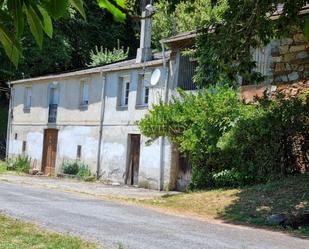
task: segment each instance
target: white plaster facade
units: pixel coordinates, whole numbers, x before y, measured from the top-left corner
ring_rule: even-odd
[[[111,65],[74,72],[16,81],[10,83],[12,96],[10,106],[7,152],[8,157],[14,157],[21,154],[28,155],[31,159],[34,168],[41,170],[42,166],[44,141],[44,131],[51,128],[58,130],[58,138],[56,156],[56,173],[61,172],[63,162],[77,160],[77,147],[81,145],[81,153],[80,160],[89,166],[93,174],[97,174],[104,180],[125,184],[129,158],[130,142],[130,134],[141,134],[136,123],[146,114],[151,106],[175,91],[175,67],[177,60],[169,60],[168,53],[166,58],[159,57],[144,63],[137,63],[133,60],[117,63]],[[167,139],[159,139],[150,145],[146,145],[147,138],[141,135],[139,164],[138,185],[142,187],[157,189],[175,188],[170,184],[175,176],[171,175],[173,163],[172,156],[172,147]],[[57,99],[58,103],[56,122],[49,122],[49,108],[51,101],[51,88],[57,89]],[[120,83],[124,76],[130,83],[128,98],[128,103],[126,107],[119,106],[119,100],[122,96]],[[141,105],[140,100],[141,96],[145,97],[141,88],[141,77],[143,73],[147,79],[148,93],[148,105]],[[162,76],[159,83],[153,87],[149,85],[149,79],[152,72],[158,68],[162,71]],[[88,101],[87,106],[81,106],[82,85],[86,82],[89,86],[87,91]],[[31,100],[27,100],[29,92],[31,88]],[[26,144],[24,149],[22,143]],[[30,109],[28,106],[31,101]]]

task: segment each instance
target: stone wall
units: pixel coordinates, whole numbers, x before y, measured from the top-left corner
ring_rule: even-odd
[[[282,93],[283,94],[287,97],[292,97],[296,96],[301,93],[305,92],[305,91],[309,93],[309,80],[302,80],[297,82],[291,83],[282,83],[275,85],[262,84],[260,85],[252,85],[242,86],[240,89],[240,95],[241,99],[245,101],[246,103],[253,102],[257,98],[261,98],[266,93],[270,98],[274,99],[278,93]]]
[[[257,62],[257,68],[256,70],[265,76],[265,80],[262,84],[256,85],[243,85],[240,89],[240,97],[246,102],[252,102],[257,97],[262,97],[265,91],[269,97],[274,97],[279,92],[286,94],[284,95],[292,96],[296,95],[305,88],[309,90],[309,45],[303,33],[298,32],[291,35],[291,37],[279,40],[275,40],[268,44],[266,47],[257,49],[253,54],[254,58]]]
[[[273,76],[273,84],[288,83],[299,82],[297,81],[308,79],[309,77],[309,52],[308,43],[303,33],[296,33],[289,38],[282,39],[274,43],[271,51],[272,63],[271,67]]]

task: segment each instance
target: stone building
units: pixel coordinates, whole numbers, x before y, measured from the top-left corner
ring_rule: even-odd
[[[11,95],[7,142],[7,157],[14,157],[23,153],[31,158],[32,166],[46,174],[55,174],[62,171],[63,162],[78,160],[85,163],[97,177],[112,183],[126,184],[155,189],[171,189],[184,190],[190,182],[191,170],[186,158],[178,152],[177,148],[164,138],[160,138],[150,145],[146,145],[147,138],[140,134],[137,123],[148,111],[151,106],[161,101],[167,102],[175,93],[178,87],[189,91],[196,90],[192,80],[197,64],[195,59],[181,55],[181,50],[192,46],[196,36],[195,32],[182,33],[162,41],[164,49],[166,44],[171,50],[157,54],[151,54],[151,19],[144,19],[142,24],[141,41],[136,58],[112,64],[83,70],[14,81],[9,83],[11,88]],[[272,92],[280,88],[280,84],[293,83],[309,84],[308,79],[308,45],[303,34],[295,33],[292,37],[272,42],[263,48],[253,50],[252,54],[257,63],[257,70],[265,76],[265,83],[259,86],[241,86],[241,95],[249,101],[256,95],[261,95],[266,90]],[[155,69],[162,74],[157,84],[151,85],[150,80]]]
[[[141,41],[136,58],[112,64],[78,71],[18,80],[9,83],[11,90],[11,95],[7,145],[7,157],[15,157],[22,154],[31,158],[31,165],[45,174],[56,174],[62,171],[63,163],[78,160],[88,165],[92,173],[101,179],[113,183],[125,184],[156,189],[184,189],[190,181],[190,168],[174,146],[166,138],[161,138],[150,145],[146,145],[147,138],[141,135],[136,122],[146,114],[151,106],[162,100],[166,102],[179,86],[186,90],[194,89],[192,78],[195,68],[195,62],[187,59],[183,59],[178,48],[172,51],[172,58],[170,51],[152,55],[151,47],[151,19],[144,19],[142,24]],[[157,84],[151,86],[150,79],[156,69],[161,75]],[[174,44],[174,40],[167,40],[162,43]],[[188,36],[183,36],[181,40],[187,40]]]

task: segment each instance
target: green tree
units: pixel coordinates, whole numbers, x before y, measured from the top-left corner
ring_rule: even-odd
[[[308,92],[291,99],[278,95],[276,101],[270,101],[267,97],[254,104],[246,104],[240,101],[238,94],[233,88],[220,86],[201,89],[196,94],[180,92],[180,98],[174,98],[167,104],[162,103],[155,105],[139,123],[140,130],[151,142],[161,136],[166,137],[179,146],[181,151],[187,154],[192,167],[192,187],[196,188],[236,186],[265,182],[291,174],[299,173],[301,169],[305,170],[309,162],[306,154],[308,150],[309,114],[309,103]]]
[[[53,37],[53,26],[52,22],[64,15],[70,4],[85,18],[85,13],[82,0],[49,0],[44,1],[26,0],[8,0],[6,1],[0,1],[0,40],[5,52],[16,67],[17,66],[21,52],[20,39],[24,29],[25,23],[25,18],[36,43],[42,48],[43,42],[44,32],[48,37]]]
[[[97,0],[85,0],[85,7],[87,11],[87,21],[83,20],[74,10],[70,12],[70,15],[57,21],[57,29],[61,31],[72,48],[72,68],[75,69],[82,68],[91,63],[90,52],[92,50],[97,46],[103,46],[109,50],[113,49],[119,40],[121,44],[125,44],[125,46],[130,48],[129,55],[130,56],[134,55],[138,46],[138,42],[135,35],[138,30],[136,27],[136,22],[129,18],[122,22],[115,22],[113,16],[107,11],[100,8],[97,3]]]
[[[135,53],[138,43],[135,34],[135,27],[136,23],[128,19],[124,22],[115,22],[112,15],[107,11],[100,8],[95,0],[85,0],[85,8],[87,11],[87,20],[83,19],[75,9],[69,8],[67,13],[60,19],[54,22],[54,31],[53,38],[44,39],[42,48],[38,47],[34,39],[28,26],[25,27],[21,40],[22,55],[17,69],[9,62],[4,52],[0,46],[0,60],[3,62],[0,69],[0,81],[4,82],[18,78],[28,77],[32,77],[45,74],[61,72],[67,70],[71,70],[83,68],[90,63],[91,59],[89,55],[91,50],[96,46],[104,45],[104,47],[110,50],[114,48],[117,40],[122,44],[126,44],[130,49],[131,54]]]
[[[202,84],[208,85],[217,82],[228,81],[232,84],[236,84],[236,78],[241,75],[245,82],[252,83],[258,82],[263,79],[260,74],[254,71],[256,64],[251,55],[250,50],[267,44],[271,39],[285,37],[295,30],[304,30],[304,27],[309,36],[309,20],[297,14],[308,1],[300,0],[245,1],[227,0],[227,9],[221,15],[221,21],[217,22],[211,18],[203,27],[200,33],[197,45],[197,55],[199,64],[198,71],[196,78]],[[214,9],[219,3],[219,1],[215,1]],[[273,18],[276,14],[276,19]]]
[[[76,10],[86,19],[86,14],[84,8],[84,0],[45,0],[41,1],[31,0],[6,0],[8,1],[0,0],[0,42],[2,45],[6,54],[14,64],[17,67],[21,53],[21,49],[20,42],[26,21],[35,40],[41,49],[43,43],[44,33],[51,38],[53,35],[53,22],[66,14],[71,5]],[[116,21],[124,22],[127,16],[137,19],[141,17],[132,15],[131,11],[125,7],[125,0],[98,0],[97,3],[101,8],[109,11],[113,16]]]
[[[179,32],[193,31],[194,30],[199,29],[211,21],[220,21],[222,15],[227,8],[227,0],[220,0],[218,4],[213,7],[210,0],[180,1],[174,1],[160,0],[155,4],[156,10],[156,14],[154,15],[153,26],[153,43],[156,48],[160,48],[160,44],[159,41],[164,38],[171,36],[174,32],[178,33]]]
[[[129,53],[129,47],[125,52],[124,47],[120,47],[119,40],[118,41],[118,47],[111,50],[105,49],[101,46],[99,50],[97,46],[96,46],[94,52],[92,49],[90,52],[91,63],[88,66],[90,67],[108,64],[109,63],[111,63],[123,60],[127,58]]]

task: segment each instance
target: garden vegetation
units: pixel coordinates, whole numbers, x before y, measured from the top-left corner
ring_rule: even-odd
[[[309,127],[309,104],[306,92],[301,96],[289,99],[278,95],[276,100],[269,100],[265,97],[254,104],[246,104],[239,100],[238,93],[233,88],[225,86],[200,89],[196,94],[190,94],[180,91],[180,98],[174,98],[166,105],[162,103],[154,106],[146,117],[139,122],[139,126],[143,134],[150,138],[150,142],[161,136],[167,137],[179,147],[180,151],[187,154],[193,169],[191,188],[226,187],[262,183],[305,171],[308,164],[308,159],[306,155]]]

